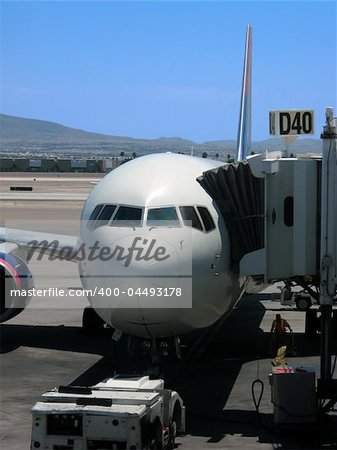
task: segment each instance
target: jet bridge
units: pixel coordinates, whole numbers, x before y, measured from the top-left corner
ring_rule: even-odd
[[[253,176],[263,180],[264,190],[264,247],[259,250],[245,254],[240,261],[240,275],[263,276],[265,282],[269,283],[275,280],[306,276],[313,277],[318,275],[320,266],[319,243],[320,238],[321,192],[321,160],[316,158],[282,158],[280,154],[268,155],[253,155],[248,160]]]
[[[337,275],[337,163],[336,137],[337,119],[333,117],[333,108],[327,108],[326,123],[321,136],[323,143],[322,156],[290,158],[280,152],[268,152],[247,157],[247,161],[230,164],[204,172],[198,181],[214,200],[226,223],[230,237],[232,269],[242,276],[251,276],[257,280],[269,283],[279,280],[294,280],[318,299],[321,294],[321,302],[331,304],[331,298],[336,297]]]
[[[331,358],[333,303],[336,299],[337,287],[337,118],[333,116],[333,108],[326,108],[326,122],[321,135],[323,143],[321,157],[290,158],[280,153],[268,153],[249,156],[247,161],[231,164],[205,172],[198,181],[215,201],[226,223],[231,241],[231,258],[233,270],[243,276],[251,276],[256,280],[271,283],[278,280],[288,281],[293,280],[310,293],[315,295],[320,304],[321,320],[321,376],[318,387],[318,396],[322,399],[330,399],[325,409],[337,402],[337,388],[336,381],[332,379]]]
[[[231,164],[205,172],[198,180],[203,187],[213,198],[226,222],[231,240],[231,254],[232,268],[241,275],[248,275],[262,279],[267,283],[280,279],[286,279],[299,276],[315,276],[319,271],[320,202],[321,182],[321,158],[284,158],[281,152],[275,152],[250,156],[246,161]]]
[[[264,249],[264,204],[265,200],[264,195],[264,183],[262,178],[258,178],[253,175],[250,165],[246,162],[240,162],[238,163],[228,164],[224,166],[204,172],[197,180],[214,200],[220,211],[226,223],[230,237],[231,247],[231,256],[232,268],[235,272],[239,272],[239,264],[242,257],[246,254]]]

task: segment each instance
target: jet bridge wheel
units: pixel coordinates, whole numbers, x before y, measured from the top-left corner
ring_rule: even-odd
[[[96,312],[93,308],[89,307],[85,307],[82,318],[82,328],[84,331],[89,333],[95,331],[99,331],[104,329],[104,322],[102,319]]]
[[[320,320],[317,315],[317,310],[308,310],[306,311],[305,320],[305,335],[308,336],[315,336],[320,329]]]

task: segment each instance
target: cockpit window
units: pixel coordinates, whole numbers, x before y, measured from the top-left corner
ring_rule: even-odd
[[[87,225],[88,229],[93,230],[94,228],[95,222],[98,216],[104,205],[103,204],[99,204],[97,205],[96,205],[89,218]]]
[[[175,207],[165,207],[161,208],[149,208],[147,216],[147,226],[156,226],[175,227],[180,226],[180,224],[176,209]]]
[[[125,206],[120,206],[117,211],[113,220],[110,224],[110,226],[130,226],[132,227],[137,226],[141,226],[142,214],[142,208],[133,207]]]
[[[198,206],[197,208],[203,222],[204,223],[205,231],[209,231],[215,228],[215,225],[212,217],[207,208],[205,207]]]
[[[180,206],[179,209],[183,219],[184,223],[186,226],[190,226],[197,229],[202,230],[202,225],[195,209],[193,206]]]
[[[116,208],[116,205],[112,205],[108,204],[109,205],[105,205],[98,215],[94,228],[95,229],[99,227],[107,224],[110,220]]]

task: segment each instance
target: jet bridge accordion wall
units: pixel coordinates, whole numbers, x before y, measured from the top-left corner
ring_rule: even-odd
[[[224,219],[229,233],[231,245],[231,255],[232,267],[234,271],[239,272],[239,262],[243,255],[264,248],[264,180],[253,176],[250,168],[247,162],[240,162],[225,165],[205,172],[197,180],[206,191],[214,200]]]

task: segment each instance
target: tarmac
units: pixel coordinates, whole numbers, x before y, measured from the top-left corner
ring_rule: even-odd
[[[276,426],[273,421],[273,409],[269,376],[272,370],[270,353],[270,328],[276,312],[280,312],[293,328],[297,354],[287,358],[288,365],[309,365],[314,367],[318,376],[320,368],[320,345],[319,336],[307,337],[304,333],[304,314],[289,307],[281,307],[272,294],[276,288],[269,288],[260,294],[244,296],[228,316],[222,327],[210,342],[185,364],[179,364],[172,355],[165,360],[163,371],[168,386],[178,390],[187,407],[186,434],[176,438],[176,448],[183,449],[327,449],[337,448],[337,418],[334,411],[323,417],[318,424],[291,426]],[[86,299],[81,297],[74,299],[65,297],[63,303],[49,302],[47,298],[37,300],[18,316],[1,325],[0,404],[0,446],[5,450],[20,450],[30,448],[31,418],[30,409],[44,391],[58,385],[90,385],[115,374],[128,372],[139,373],[145,368],[142,354],[132,358],[126,356],[122,342],[114,346],[108,329],[97,335],[86,335],[81,328],[83,308],[88,304]],[[60,201],[54,202],[2,200],[0,204],[0,210],[6,221],[18,221],[24,223],[27,215],[50,219],[79,218],[82,205],[80,201]],[[75,264],[62,262],[67,277],[55,279],[54,286],[81,287]],[[66,174],[67,178],[73,178],[66,184],[72,193],[88,194],[93,187],[91,178],[79,181]],[[50,178],[46,176],[39,192],[57,192],[57,185],[51,190]],[[32,268],[33,274],[41,274],[42,268],[38,261],[33,261]],[[253,400],[258,401],[262,384],[264,391],[257,411]],[[188,351],[192,338],[187,337],[183,341]],[[8,191],[1,182],[0,193]],[[258,378],[262,383],[252,385]],[[38,278],[38,282],[43,284],[43,278]],[[10,174],[17,182],[16,175]]]

